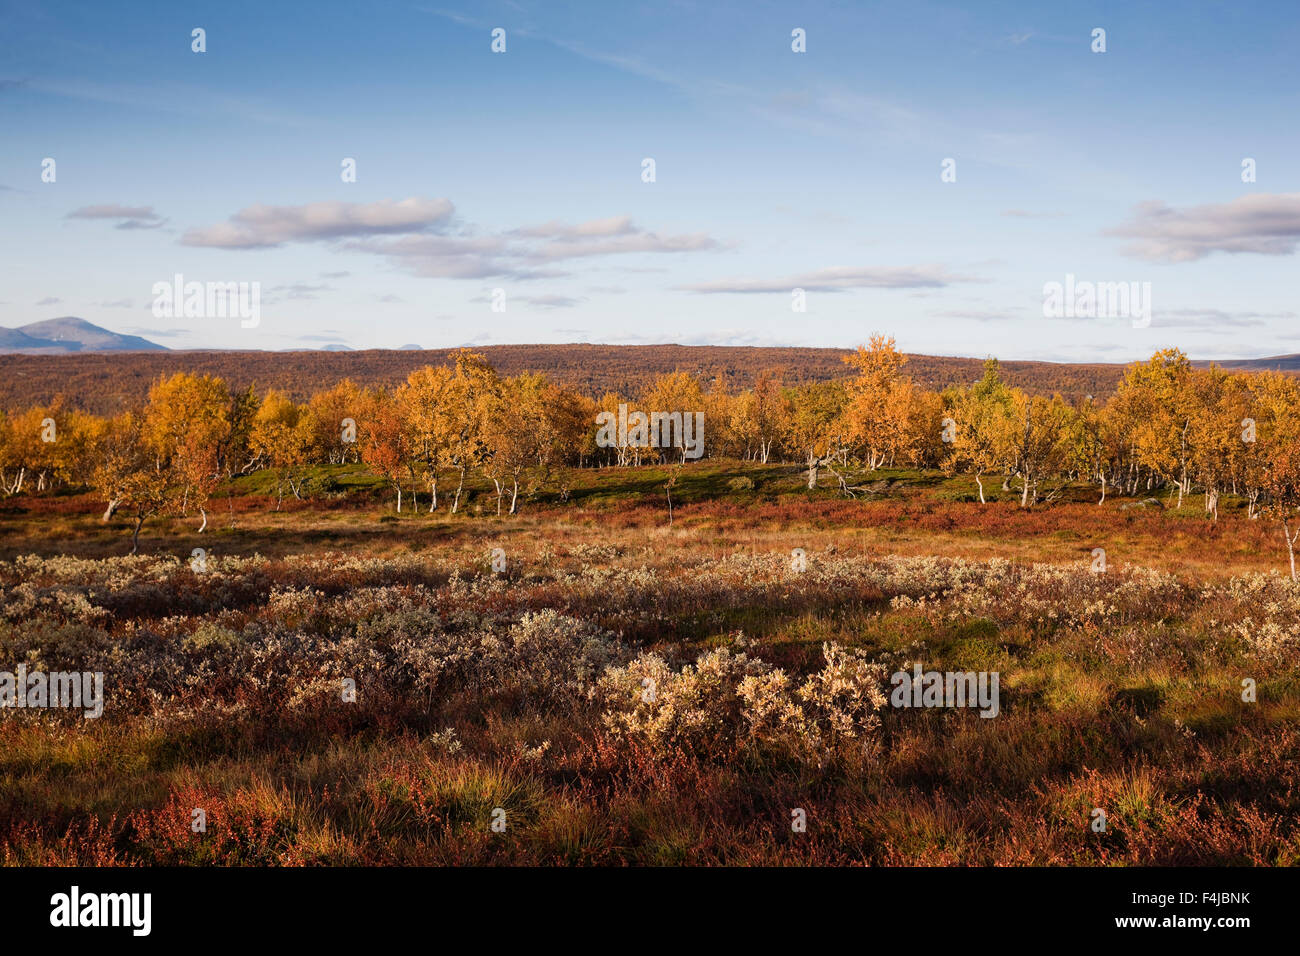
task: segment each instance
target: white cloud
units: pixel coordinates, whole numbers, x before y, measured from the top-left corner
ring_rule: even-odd
[[[1107,234],[1137,239],[1123,250],[1126,254],[1154,261],[1181,262],[1197,260],[1216,252],[1288,255],[1293,253],[1300,238],[1300,193],[1284,194],[1250,194],[1225,203],[1208,204],[1180,209],[1171,207],[1161,201],[1149,201],[1138,204],[1129,222],[1109,230]]]
[[[340,240],[339,249],[382,256],[399,269],[421,277],[465,279],[504,277],[521,280],[560,277],[568,274],[544,264],[574,259],[613,255],[707,251],[720,247],[720,242],[705,234],[663,235],[638,227],[629,216],[616,216],[574,224],[550,221],[490,235],[478,235],[471,227],[450,230],[454,207],[448,199],[409,199],[361,204],[321,202],[298,206],[251,206],[239,211],[226,222],[186,232],[180,241],[187,245],[249,250],[275,247],[286,243]]]
[[[417,233],[447,222],[455,210],[448,199],[426,199],[413,197],[398,201],[384,200],[368,203],[325,201],[296,206],[271,206],[259,204],[247,207],[234,214],[227,222],[187,231],[180,240],[184,245],[239,249],[267,248],[294,241],[315,241],[392,234]]]

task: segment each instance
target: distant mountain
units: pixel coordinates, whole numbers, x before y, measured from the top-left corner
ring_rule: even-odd
[[[331,343],[320,348],[319,351],[330,351],[334,352],[349,351],[353,351],[352,347],[339,343]]]
[[[422,351],[423,347],[418,344],[407,344],[400,346],[399,351]]]
[[[1289,354],[1255,359],[1237,359],[1217,360],[1213,363],[1226,370],[1241,371],[1258,371],[1273,370],[1285,372],[1291,372],[1300,371],[1300,354]],[[1206,361],[1195,361],[1194,365],[1205,367],[1212,363]]]
[[[0,327],[0,352],[60,351],[59,343],[31,336],[17,328]]]
[[[95,325],[81,318],[68,316],[35,322],[16,328],[0,328],[0,352],[41,353],[149,351],[166,351],[166,347],[137,336],[119,334]]]

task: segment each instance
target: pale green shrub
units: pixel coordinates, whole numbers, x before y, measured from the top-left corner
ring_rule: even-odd
[[[733,654],[726,648],[710,651],[676,673],[658,655],[644,654],[623,667],[611,667],[597,684],[595,696],[604,708],[603,722],[615,737],[662,749],[716,757],[738,749],[781,752],[820,760],[831,750],[851,740],[874,739],[880,731],[879,711],[887,704],[884,667],[867,661],[864,654],[827,643],[823,647],[825,666],[797,685],[784,671],[743,653]]]

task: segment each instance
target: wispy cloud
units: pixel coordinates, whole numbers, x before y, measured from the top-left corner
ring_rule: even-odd
[[[472,237],[429,235],[412,235],[390,240],[378,239],[362,239],[345,243],[343,249],[385,256],[395,267],[417,276],[429,278],[476,279],[504,276],[523,279],[559,276],[564,274],[556,271],[522,269],[506,259],[509,243],[502,237]]]
[[[304,126],[303,118],[275,110],[248,99],[244,99],[196,85],[178,83],[174,82],[150,85],[114,83],[103,77],[95,82],[63,79],[55,81],[38,80],[28,84],[33,91],[60,97],[170,114],[209,117],[215,115],[254,122],[280,129]]]
[[[118,204],[101,204],[81,207],[67,214],[67,219],[116,220],[115,228],[124,230],[157,228],[165,224],[166,220],[154,211],[153,206],[129,206]]]
[[[1158,324],[1162,327],[1195,328],[1210,331],[1230,331],[1246,327],[1258,327],[1268,325],[1270,320],[1293,320],[1297,318],[1297,312],[1276,312],[1232,311],[1210,308],[1190,309],[1160,310],[1156,317]]]
[[[596,237],[605,237],[629,235],[637,232],[630,216],[616,216],[575,224],[566,224],[553,220],[537,225],[521,227],[510,232],[511,235],[532,238],[545,238],[563,241],[586,240]]]
[[[173,338],[189,336],[194,334],[196,330],[192,328],[182,328],[158,329],[137,326],[124,328],[125,332],[152,338]]]
[[[278,300],[299,299],[316,299],[319,292],[331,290],[331,286],[327,284],[292,283],[274,286],[268,289],[268,301],[273,302]]]
[[[941,288],[957,282],[979,281],[973,277],[950,274],[942,265],[919,265],[898,267],[835,267],[783,277],[765,278],[732,278],[678,286],[680,290],[706,294],[790,292],[797,287],[807,291],[836,292],[859,288],[890,289],[919,288]]]
[[[943,318],[951,318],[984,322],[993,322],[1006,321],[1024,317],[1023,313],[1019,314],[1008,310],[957,310],[932,311],[933,316]]]
[[[320,202],[297,206],[252,205],[234,214],[226,222],[187,231],[180,240],[185,245],[244,250],[273,248],[292,243],[335,241],[339,250],[380,255],[402,270],[421,277],[467,279],[498,277],[529,279],[561,277],[567,274],[546,264],[575,259],[626,254],[696,252],[720,248],[719,241],[705,234],[664,235],[638,226],[626,215],[569,224],[553,220],[484,236],[470,226],[452,221],[456,209],[449,199],[409,198],[398,201],[386,200],[369,203]]]
[[[635,253],[696,252],[719,248],[718,241],[704,233],[677,235],[662,235],[637,227],[627,215],[567,226],[550,223],[514,231],[516,235],[548,240],[523,252],[524,258],[551,261],[608,255]]]
[[[471,279],[502,277],[524,280],[564,277],[568,273],[550,266],[565,261],[597,257],[637,254],[691,253],[719,249],[724,244],[705,234],[664,235],[638,226],[627,215],[570,224],[553,221],[516,228],[492,235],[479,235],[468,229],[458,235],[424,234],[403,236],[395,239],[360,239],[345,244],[345,249],[383,255],[400,269],[424,277]]]
[[[538,295],[534,296],[519,296],[519,300],[534,306],[551,309],[556,308],[569,308],[579,305],[583,299],[559,295]]]
[[[748,328],[723,328],[715,330],[701,331],[684,336],[669,334],[647,335],[631,333],[604,334],[600,340],[601,344],[623,344],[627,345],[652,344],[668,344],[696,346],[792,347],[799,344],[795,338],[779,338],[765,335]]]

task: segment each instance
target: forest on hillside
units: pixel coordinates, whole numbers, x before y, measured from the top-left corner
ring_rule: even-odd
[[[360,386],[395,388],[420,366],[448,364],[455,349],[339,352],[202,351],[142,353],[84,353],[65,355],[0,355],[0,407],[9,409],[62,402],[101,416],[142,404],[156,379],[183,372],[220,377],[234,389],[275,389],[298,401],[306,401],[319,384],[349,379]],[[475,347],[503,376],[535,371],[592,399],[610,391],[628,394],[639,392],[661,375],[680,371],[733,391],[750,386],[761,372],[774,371],[788,384],[828,381],[849,376],[842,349],[651,345],[574,345],[507,345]],[[1000,366],[1007,382],[1032,394],[1060,394],[1071,401],[1089,395],[1101,398],[1113,392],[1123,374],[1123,366],[1009,361]],[[909,355],[909,375],[920,385],[937,391],[953,385],[967,385],[980,377],[983,359]]]

